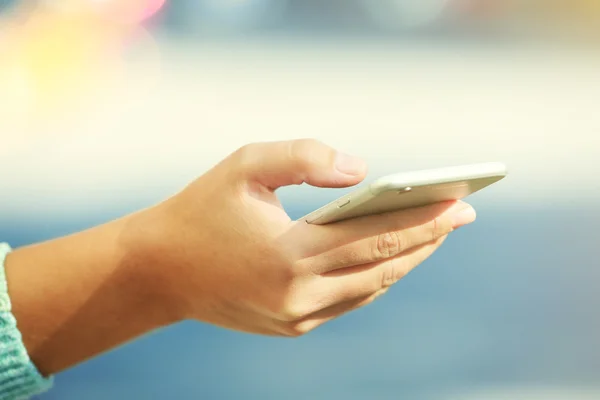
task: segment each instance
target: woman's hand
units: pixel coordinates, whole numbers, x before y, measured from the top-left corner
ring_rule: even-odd
[[[268,335],[298,336],[348,311],[369,303],[433,253],[452,230],[474,220],[475,214],[466,203],[446,203],[400,212],[354,219],[323,226],[291,221],[280,205],[274,192],[279,187],[303,182],[322,187],[343,187],[358,184],[365,177],[365,165],[313,140],[255,144],[240,149],[175,196],[151,208],[72,235],[17,249],[6,258],[6,274],[13,311],[30,357],[44,375],[56,373],[153,330],[186,319],[195,319],[232,329]]]
[[[362,182],[366,173],[365,162],[343,155],[315,140],[251,144],[241,148],[174,197],[140,215],[142,238],[138,252],[148,280],[173,308],[176,315],[242,331],[270,335],[299,336],[346,312],[369,303],[430,256],[453,230],[474,220],[475,212],[464,202],[450,202],[410,210],[360,218],[321,226],[291,221],[276,198],[275,190],[283,186],[303,183],[323,187],[346,187]]]

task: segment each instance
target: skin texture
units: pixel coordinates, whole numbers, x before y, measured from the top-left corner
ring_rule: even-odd
[[[454,229],[474,221],[475,211],[464,202],[450,202],[319,226],[290,220],[274,194],[278,187],[305,183],[321,187],[349,187],[363,181],[367,167],[361,160],[341,154],[316,140],[304,140],[250,144],[238,150],[174,196],[155,206],[83,232],[15,250],[6,260],[7,278],[15,315],[31,358],[43,374],[56,373],[161,327],[191,319],[249,333],[278,336],[296,337],[307,333],[324,323],[371,302],[430,256]]]

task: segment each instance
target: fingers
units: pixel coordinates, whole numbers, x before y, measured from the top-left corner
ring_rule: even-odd
[[[245,179],[254,181],[271,190],[288,185],[307,183],[314,186],[325,187],[346,187],[355,185],[363,180],[366,174],[366,165],[364,161],[338,152],[334,149],[316,140],[310,139],[300,139],[302,140],[259,143],[247,145],[236,152],[233,157],[240,165],[240,170]]]
[[[366,217],[318,227],[323,229],[315,229],[313,252],[318,254],[308,258],[304,262],[310,265],[310,269],[313,273],[322,274],[342,268],[374,263],[393,258],[414,248],[436,240],[448,234],[460,226],[474,221],[476,215],[471,206],[463,202],[444,203],[408,210]]]
[[[442,236],[434,241],[417,247],[400,256],[379,262],[333,271],[321,276],[319,284],[324,288],[318,291],[327,294],[320,302],[322,308],[364,297],[390,287],[404,277],[433,254],[446,240],[447,236]]]
[[[279,330],[283,335],[288,336],[295,337],[303,335],[328,322],[350,312],[366,306],[370,304],[387,292],[388,288],[386,288],[367,296],[349,301],[337,304],[314,313],[296,321],[286,322],[278,322]]]
[[[322,324],[346,313],[369,304],[426,259],[439,248],[446,238],[445,236],[421,246],[401,256],[381,262],[331,272],[323,276],[314,277],[303,284],[304,288],[298,288],[300,295],[294,300],[299,303],[295,308],[297,312],[285,314],[288,316],[276,322],[280,332],[287,336],[300,336]]]

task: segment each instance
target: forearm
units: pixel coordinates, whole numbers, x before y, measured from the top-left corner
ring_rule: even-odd
[[[143,234],[134,223],[135,216],[130,216],[77,234],[18,249],[11,253],[6,260],[6,274],[13,310],[26,347],[31,358],[42,374],[53,374],[155,329],[176,321],[148,274],[144,274],[144,266],[139,255],[137,236]]]

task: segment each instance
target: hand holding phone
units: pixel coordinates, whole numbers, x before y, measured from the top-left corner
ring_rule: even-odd
[[[501,163],[493,163],[475,164],[394,174],[383,177],[310,213],[301,219],[310,224],[322,225],[353,218],[407,209],[453,200],[463,199],[476,192],[481,190],[502,179],[507,175],[507,167]]]

